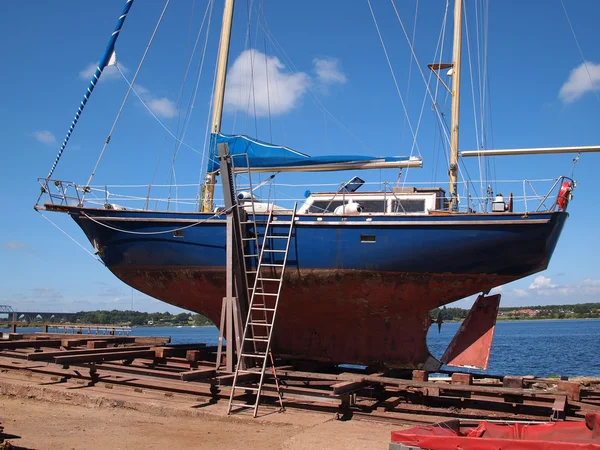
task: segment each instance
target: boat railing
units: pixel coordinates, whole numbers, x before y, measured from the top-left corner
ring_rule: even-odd
[[[39,179],[41,194],[36,205],[36,209],[43,209],[47,206],[61,207],[74,206],[108,209],[121,209],[145,211],[182,212],[201,212],[204,185],[196,183],[171,185],[166,184],[110,185],[82,186],[70,181]],[[560,192],[565,182],[574,187],[572,178],[564,177],[530,180],[475,180],[459,183],[459,210],[463,213],[479,213],[492,211],[492,206],[497,197],[502,194],[508,210],[526,214],[536,212],[554,211],[560,208]],[[251,186],[246,179],[247,186],[257,197],[283,208],[298,202],[304,202],[308,198],[327,198],[331,199],[335,196],[344,203],[352,200],[360,203],[360,199],[370,195],[383,197],[383,202],[400,199],[415,194],[442,192],[439,185],[417,181],[404,185],[393,182],[365,182],[360,191],[352,192],[340,191],[341,183],[297,184],[270,182],[256,189],[261,180]],[[439,210],[448,209],[447,200],[441,197]],[[239,180],[236,186],[239,191],[245,189],[244,180]],[[223,199],[215,196],[215,205],[223,205]],[[324,212],[312,207],[311,212]],[[398,206],[403,209],[402,202],[397,201]],[[217,185],[215,192],[221,192]],[[407,213],[400,210],[393,213]]]
[[[70,181],[54,180],[43,178],[37,178],[40,185],[40,194],[35,205],[36,209],[45,207],[43,206],[47,204],[57,206],[79,206],[82,202],[82,198],[80,195],[80,191],[75,183]]]

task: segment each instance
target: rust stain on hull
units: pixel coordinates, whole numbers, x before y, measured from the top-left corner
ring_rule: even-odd
[[[440,274],[388,273],[352,270],[290,270],[286,274],[277,317],[273,346],[274,352],[296,358],[327,362],[365,365],[384,364],[390,367],[421,368],[430,356],[426,341],[426,337],[430,324],[429,311],[434,308],[499,285],[513,281],[514,277],[483,274]],[[118,267],[110,270],[127,284],[151,296],[166,302],[204,315],[215,323],[219,322],[222,298],[225,291],[225,270],[187,267],[169,269]]]

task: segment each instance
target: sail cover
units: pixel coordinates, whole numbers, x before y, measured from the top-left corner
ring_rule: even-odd
[[[357,169],[406,167],[420,167],[422,163],[420,158],[398,157],[381,157],[358,155],[334,155],[313,157],[286,147],[263,142],[244,135],[211,134],[211,139],[213,152],[208,167],[208,172],[215,172],[220,168],[217,154],[217,144],[228,143],[229,152],[232,157],[235,170],[247,170],[248,164],[253,172],[294,171],[327,171]]]

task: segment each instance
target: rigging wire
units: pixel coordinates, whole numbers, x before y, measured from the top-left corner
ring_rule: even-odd
[[[445,34],[445,30],[447,17],[448,7],[448,1],[447,1],[445,13],[442,21],[442,25],[440,31],[434,54],[434,61],[440,46],[443,50],[443,41]],[[419,132],[423,116],[425,106],[427,99],[428,94],[429,93],[425,92],[423,98],[423,102],[422,102],[416,129],[416,135],[412,143],[410,156],[412,156],[415,148],[416,138]],[[405,177],[403,183],[403,188],[408,180],[408,175],[410,168],[406,168]],[[431,83],[431,79],[433,75],[433,72],[430,72],[427,81],[427,87]],[[434,103],[432,108],[437,108],[436,104]],[[436,78],[439,87],[439,79]],[[441,58],[442,50],[440,52],[440,60]],[[415,22],[415,28],[416,26],[416,20]],[[413,43],[414,46],[414,40]],[[412,56],[411,59],[412,62]]]
[[[40,215],[56,228],[87,253],[94,259],[103,265],[105,265],[103,261],[94,254],[87,249],[80,243],[74,238],[71,236],[59,226],[40,211],[36,210]]]
[[[573,160],[573,162],[571,170],[569,174],[569,178],[573,178],[575,167],[579,160],[581,155],[581,153],[578,153],[576,157]]]
[[[248,13],[246,29],[244,47],[244,52],[249,50],[250,32],[250,25],[252,10],[252,1],[248,2],[247,0],[247,13]],[[236,101],[235,108],[233,116],[232,134],[237,134],[235,130],[236,130],[237,116],[240,110]],[[240,70],[239,76],[238,85],[242,85],[243,80],[242,77],[243,73]],[[241,89],[240,92],[241,95]]]
[[[118,64],[115,64],[115,66],[130,89],[146,109],[165,131],[175,140],[180,144],[201,155],[201,152],[176,136],[164,122],[160,120],[139,94],[120,68]]]
[[[429,85],[427,81],[415,52],[414,46],[409,37],[404,24],[399,13],[394,0],[391,0],[397,17],[399,21],[404,34],[407,41],[412,54],[417,64],[416,64],[422,79],[425,84],[426,91],[429,95],[434,105],[435,103],[435,98],[431,92]],[[370,4],[370,0],[366,0],[369,4],[374,21],[375,19],[374,14]],[[448,134],[446,137],[447,141],[450,142],[450,138]],[[378,29],[378,33],[380,34],[380,38],[382,41],[381,35]],[[435,110],[439,117],[439,111]],[[437,118],[441,119],[440,117]],[[409,124],[410,127],[410,121]],[[414,139],[414,133],[413,136]]]
[[[595,84],[593,79],[589,71],[588,65],[586,61],[584,56],[573,26],[565,6],[563,0],[560,0],[563,9],[568,22],[570,28],[576,43],[579,53],[581,57],[592,88],[594,88]],[[600,95],[596,89],[592,89],[599,103],[600,103]]]
[[[473,64],[471,54],[471,49],[467,14],[465,7],[464,12],[465,31],[466,33],[467,50],[469,66],[469,72],[471,85],[471,89],[473,112],[474,127],[476,143],[479,145],[479,126],[477,118],[477,112],[475,90],[475,81],[473,77]],[[484,166],[483,158],[481,155],[477,157],[480,175],[480,196],[483,194],[484,190],[483,174]]]
[[[263,32],[263,38],[265,61],[266,87],[268,116],[269,128],[270,142],[274,141],[273,140],[272,127],[271,110],[270,94],[269,75],[269,71],[267,53],[267,42],[266,37]],[[261,4],[262,17],[264,15],[264,0]]]
[[[183,95],[183,90],[188,71],[191,64],[191,57],[187,68],[184,76],[184,80],[180,89],[176,103],[178,111],[179,109],[177,124],[177,130],[179,130],[181,115],[180,108]],[[168,140],[168,136],[165,136],[153,175],[151,179],[151,185],[155,182],[162,159],[163,158]],[[190,16],[190,22],[188,36],[188,40],[186,45],[189,50],[190,43],[192,36],[193,21],[195,14],[196,1],[194,0],[192,4],[192,10]],[[196,45],[200,34],[199,32],[195,41],[193,50],[192,51],[192,55],[194,54]]]
[[[107,146],[110,141],[113,132],[117,124],[132,89],[129,87],[123,101],[103,146],[97,161],[87,182],[86,185],[90,185],[105,151]],[[166,0],[165,5],[145,50],[141,60],[131,81],[132,85],[135,84],[136,79],[141,69],[158,30],[171,0]]]
[[[184,120],[184,124],[182,132],[182,140],[187,133],[198,92],[201,78],[203,71],[204,64],[209,38],[213,6],[214,2],[210,1],[207,8],[199,33],[202,31],[207,15],[208,15],[208,19],[206,31],[206,35],[200,61],[196,75],[193,93],[188,103],[188,106]],[[175,169],[175,162],[181,146],[176,146],[174,153],[171,172],[174,180],[176,176]],[[176,199],[178,194],[177,188],[175,188],[175,193]]]
[[[410,54],[409,61],[409,66],[407,78],[406,100],[408,105],[409,99],[410,89],[412,73],[412,68],[414,59]],[[413,23],[413,27],[411,40],[414,46],[416,36],[416,31],[418,14],[419,6],[419,0],[416,0],[415,9],[415,15]],[[402,139],[400,145],[402,149],[403,145],[405,135],[406,121],[405,117],[403,121],[402,135]]]
[[[210,95],[210,100],[207,112],[207,117],[204,135],[203,150],[201,160],[201,166],[205,169],[199,171],[199,178],[198,183],[199,187],[198,192],[198,196],[202,195],[202,191],[205,186],[202,182],[206,177],[208,169],[208,162],[213,157],[212,153],[212,149],[209,148],[211,140],[210,139],[211,134],[210,129],[211,117],[213,109],[214,97]],[[214,92],[216,83],[218,65],[216,63],[213,73],[213,81],[211,89],[211,92]]]
[[[193,59],[196,53],[197,46],[206,22],[207,16],[208,18],[206,37],[198,70],[195,79],[195,87],[194,92],[189,101],[183,121],[184,123],[182,132],[182,136],[185,136],[193,109],[195,100],[197,93],[199,80],[202,73],[202,68],[206,52],[208,36],[209,34],[212,15],[212,9],[214,2],[210,0],[207,5],[202,21],[195,40],[188,64],[186,68],[178,96],[177,104],[181,105],[185,85]],[[176,145],[174,153],[172,165],[174,165],[176,157],[180,147]],[[179,124],[181,118],[181,114],[178,115],[178,131],[180,131]]]
[[[364,148],[371,152],[371,148],[354,134],[325,107],[309,84],[307,88],[309,96],[315,105],[320,111],[329,116],[331,120],[335,123],[344,131]],[[294,71],[299,72],[299,71],[276,38],[271,32],[265,18],[264,21],[264,26],[259,24],[265,32],[267,37],[274,47],[280,54],[285,61]]]
[[[367,2],[379,37],[386,59],[398,94],[406,117],[410,132],[411,132],[413,139],[416,142],[416,135],[412,126],[405,103],[394,72],[382,35],[373,10],[372,8],[371,1],[367,0]],[[417,150],[420,152],[418,144],[416,144]]]

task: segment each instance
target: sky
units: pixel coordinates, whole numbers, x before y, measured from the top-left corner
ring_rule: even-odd
[[[292,2],[238,2],[235,12],[222,132],[247,134],[313,154],[420,155],[425,167],[404,172],[402,180],[446,186],[447,168],[438,122],[422,77],[429,79],[428,62],[450,62],[452,37],[451,5],[440,58],[437,48],[447,4],[444,0],[354,1],[339,0]],[[148,297],[121,283],[89,253],[92,249],[77,226],[64,215],[36,213],[32,208],[39,194],[38,177],[46,177],[125,2],[121,0],[52,2],[31,0],[25,8],[17,2],[0,2],[0,25],[5,37],[0,75],[0,117],[3,128],[1,176],[5,186],[3,219],[0,223],[1,302],[19,310],[72,311],[112,308],[180,312],[177,308]],[[600,2],[563,0],[573,32],[560,0],[488,2],[484,0],[465,0],[460,149],[600,145],[600,40],[597,33]],[[136,80],[135,93],[126,102],[92,185],[199,184],[205,164],[206,133],[222,8],[221,2],[179,0],[171,2]],[[598,154],[582,154],[573,174],[578,183],[569,211],[570,216],[548,270],[502,287],[502,306],[553,304],[600,301],[600,244],[596,224],[600,218],[596,192]],[[134,3],[115,49],[119,69],[107,68],[83,113],[53,178],[86,183],[127,91],[143,53],[165,4],[162,0],[147,0]],[[460,175],[472,179],[530,180],[550,179],[571,173],[574,155],[501,157],[482,163],[465,159]],[[277,177],[279,182],[335,185],[357,174],[340,172],[327,175]],[[396,171],[376,171],[363,177],[369,182],[396,181]],[[491,183],[495,192],[522,192],[522,183]],[[436,99],[439,108],[449,118],[449,101],[441,86]],[[179,190],[177,196],[193,199],[198,186]],[[415,61],[400,23],[414,43]],[[456,302],[456,306],[468,307],[472,299]],[[186,144],[179,146],[164,128]],[[471,189],[482,189],[476,181]],[[284,190],[280,199],[292,194]]]

